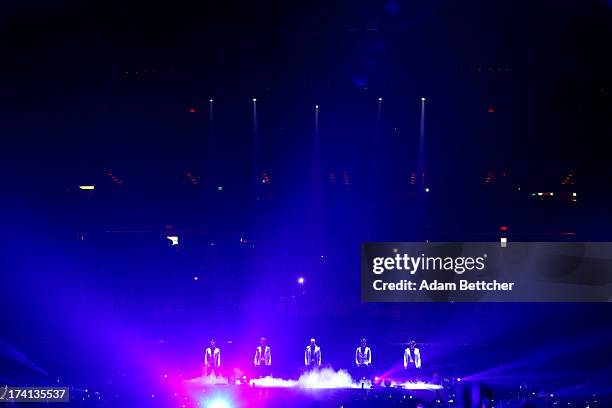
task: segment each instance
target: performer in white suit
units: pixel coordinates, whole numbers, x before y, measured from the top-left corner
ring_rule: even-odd
[[[220,357],[220,350],[216,345],[214,338],[210,342],[210,347],[206,348],[205,353],[205,361],[206,374],[210,376],[216,376],[220,375],[221,358]]]
[[[256,349],[254,359],[254,364],[258,377],[261,378],[270,375],[271,357],[271,351],[270,347],[266,345],[266,339],[262,337],[260,340],[260,345]]]
[[[371,366],[372,362],[372,356],[371,349],[367,345],[366,339],[362,338],[360,342],[360,346],[357,347],[355,354],[355,361],[357,369],[357,375],[360,380],[367,379],[369,376],[369,370]]]
[[[404,355],[404,368],[407,370],[417,369],[417,370],[421,369],[421,356],[419,348],[416,347],[416,342],[413,340],[409,342],[408,346],[405,350]]]
[[[305,365],[308,369],[312,369],[317,368],[321,366],[321,351],[320,347],[316,345],[316,340],[313,338],[311,338],[310,343],[306,348],[305,353]]]

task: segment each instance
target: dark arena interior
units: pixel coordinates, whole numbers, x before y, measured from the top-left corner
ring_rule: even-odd
[[[0,132],[0,226],[0,406],[237,408],[241,407],[612,408],[612,308],[609,302],[489,302],[477,297],[469,302],[365,302],[360,295],[360,247],[365,242],[611,242],[612,223],[610,154],[612,1],[372,0],[241,2],[227,0],[162,2],[127,1],[23,0],[0,5]],[[9,387],[59,387],[68,390],[67,402],[6,401]],[[361,338],[367,340],[369,364],[358,365]],[[609,270],[598,282],[610,291],[612,274]]]

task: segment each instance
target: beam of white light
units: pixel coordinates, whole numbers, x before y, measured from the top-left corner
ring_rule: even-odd
[[[206,403],[206,407],[209,408],[231,408],[232,405],[227,401],[223,399],[219,398],[213,400]]]

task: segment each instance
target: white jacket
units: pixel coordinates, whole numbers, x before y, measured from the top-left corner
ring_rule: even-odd
[[[415,347],[413,353],[411,351],[410,347],[409,347],[405,349],[404,356],[404,368],[408,368],[409,363],[410,364],[414,364],[414,368],[420,369],[421,367],[421,360],[420,351],[419,349]]]
[[[311,348],[309,344],[306,348],[305,353],[305,365],[308,366],[314,365],[320,368],[321,364],[321,351],[320,347],[315,345],[314,354],[315,355],[312,355]]]
[[[271,364],[271,351],[269,346],[265,346],[265,350],[263,352],[263,357],[262,354],[262,348],[261,346],[257,346],[254,358],[254,365],[256,366],[260,366],[262,362],[263,362],[265,366],[270,366]]]
[[[216,347],[212,351],[211,347],[208,347],[205,352],[205,363],[206,367],[220,367],[221,363],[220,354],[220,349]]]
[[[355,361],[357,366],[366,365],[371,365],[372,359],[371,350],[367,345],[363,351],[360,345],[356,350],[355,357]]]

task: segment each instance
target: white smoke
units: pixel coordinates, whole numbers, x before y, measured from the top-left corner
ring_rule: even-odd
[[[287,380],[279,378],[269,376],[264,378],[256,379],[252,379],[250,384],[258,387],[279,388],[291,388],[296,386],[298,382],[294,380]]]
[[[257,379],[251,379],[250,384],[252,386],[268,388],[287,388],[310,389],[325,389],[370,388],[372,384],[369,380],[354,382],[350,374],[345,370],[340,370],[336,371],[330,368],[324,368],[320,370],[314,370],[303,373],[297,380],[285,379],[269,376]],[[222,385],[228,385],[230,381],[226,378],[221,376],[202,376],[189,380],[184,381],[186,384],[199,386]],[[391,387],[400,386],[409,390],[436,390],[443,389],[441,385],[418,381],[400,382],[392,380]],[[236,384],[240,384],[240,379],[236,379]]]
[[[336,371],[330,368],[326,368],[319,370],[315,370],[306,372],[301,375],[298,380],[288,380],[269,376],[264,378],[251,380],[251,385],[262,387],[297,388],[304,389],[325,389],[348,388],[361,388],[361,382],[355,383],[349,373],[345,370]],[[364,388],[369,388],[371,384],[369,381],[364,381]]]
[[[207,385],[229,385],[229,380],[222,376],[217,376],[213,375],[209,376],[205,375],[203,376],[197,377],[189,380],[185,380],[184,382],[191,385],[200,385],[198,386]]]
[[[353,382],[352,378],[348,372],[344,370],[335,371],[330,368],[325,368],[320,370],[315,370],[306,372],[299,377],[297,386],[300,388],[309,389],[323,389],[328,388],[332,389],[337,388],[352,388],[356,385]]]
[[[442,385],[423,382],[421,381],[407,382],[401,383],[392,381],[392,386],[400,386],[406,389],[411,390],[439,390],[443,388]]]

